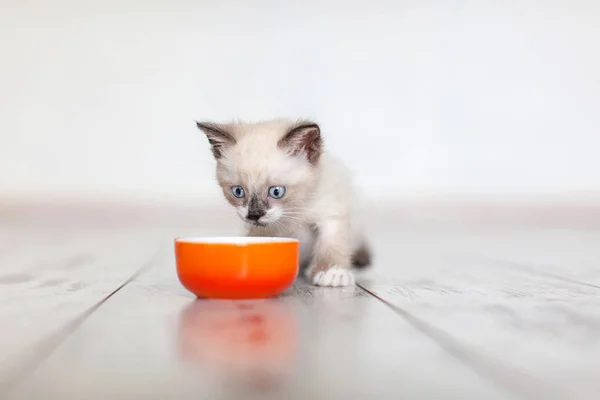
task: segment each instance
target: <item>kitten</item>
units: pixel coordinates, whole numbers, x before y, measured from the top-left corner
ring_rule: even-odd
[[[310,121],[291,122],[283,120],[272,120],[267,122],[219,124],[210,122],[198,122],[197,126],[206,134],[217,162],[216,175],[225,197],[237,210],[238,215],[247,225],[247,236],[264,236],[293,237],[300,240],[300,262],[307,278],[314,284],[320,286],[346,286],[355,284],[351,267],[365,267],[371,263],[371,254],[364,235],[362,220],[348,172],[342,164],[325,153],[319,126]]]

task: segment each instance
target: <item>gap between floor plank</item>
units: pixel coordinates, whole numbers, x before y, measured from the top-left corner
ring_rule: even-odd
[[[407,311],[386,300],[359,283],[355,283],[357,287],[386,306],[412,326],[437,344],[442,349],[478,375],[504,390],[523,399],[536,399],[540,398],[562,400],[572,399],[571,396],[554,387],[549,387],[549,384],[512,367],[504,366],[501,362],[468,347],[446,332],[413,315]]]
[[[78,316],[66,323],[56,332],[47,336],[36,345],[28,358],[22,362],[20,367],[15,368],[17,372],[3,381],[0,381],[0,396],[6,393],[16,386],[23,379],[35,371],[35,369],[51,356],[54,351],[63,343],[92,315],[106,302],[121,290],[152,268],[156,264],[161,252],[157,252],[127,279],[110,293]]]

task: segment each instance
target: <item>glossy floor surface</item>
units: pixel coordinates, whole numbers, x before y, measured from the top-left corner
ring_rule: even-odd
[[[175,236],[237,234],[214,216],[196,221],[164,217],[147,223],[127,222],[128,213],[112,216],[107,210],[92,222],[60,217],[43,219],[27,213],[22,222],[14,212],[3,214],[0,242],[0,399],[477,399],[600,399],[600,228],[585,223],[493,222],[483,223],[458,219],[373,218],[371,235],[376,257],[374,268],[359,277],[357,287],[325,289],[299,282],[281,298],[256,301],[199,301],[181,287],[175,274],[172,240]]]

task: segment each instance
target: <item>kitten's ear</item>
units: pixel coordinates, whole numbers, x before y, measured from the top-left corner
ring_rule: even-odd
[[[196,122],[198,128],[204,132],[207,137],[210,144],[212,152],[214,156],[217,160],[221,158],[223,154],[224,149],[235,144],[236,142],[233,136],[228,132],[227,132],[223,126],[215,123],[207,122]]]
[[[294,155],[304,154],[307,159],[312,165],[316,165],[319,160],[322,150],[322,140],[319,127],[317,124],[310,122],[304,122],[291,129],[278,143],[279,147],[288,151]]]

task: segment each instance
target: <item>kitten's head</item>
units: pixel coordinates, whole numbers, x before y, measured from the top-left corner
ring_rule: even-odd
[[[221,124],[202,122],[196,124],[206,135],[217,163],[217,179],[227,200],[234,206],[243,221],[258,226],[268,226],[282,219],[297,220],[303,213],[306,202],[311,196],[317,183],[318,173],[317,168],[322,150],[322,141],[318,125],[308,121],[294,123],[276,120],[265,122],[247,124],[243,123]]]

